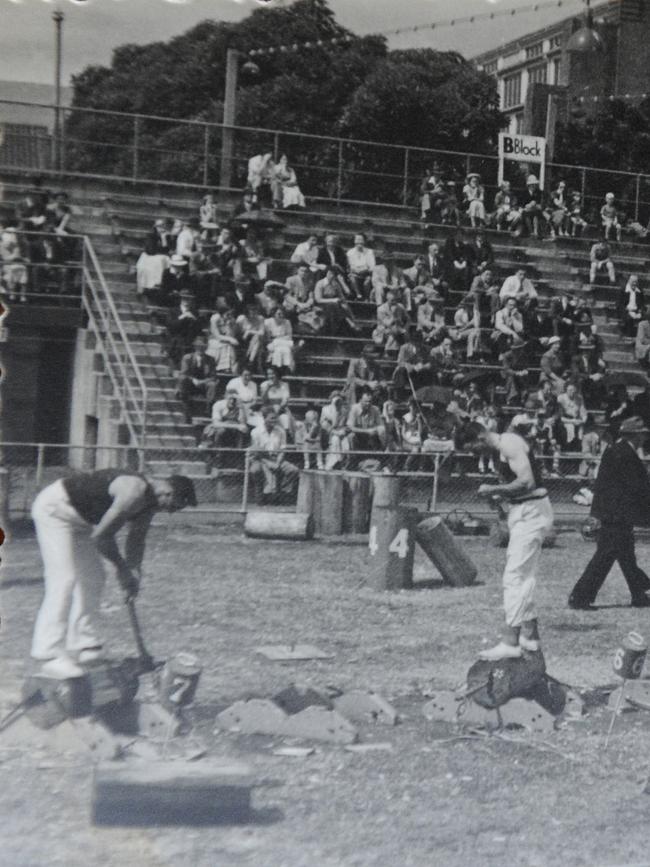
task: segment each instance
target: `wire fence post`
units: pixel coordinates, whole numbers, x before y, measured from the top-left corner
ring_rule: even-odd
[[[208,187],[209,173],[209,146],[210,128],[207,123],[204,128],[204,142],[203,165],[203,183],[204,187]]]
[[[432,490],[431,503],[429,511],[431,512],[435,512],[437,507],[438,491],[440,460],[440,453],[436,451],[434,459],[434,465],[433,486]]]
[[[405,207],[408,202],[408,183],[409,161],[409,148],[407,147],[404,152],[403,180],[402,203]]]
[[[276,164],[279,158],[279,132],[275,130],[274,134],[273,153],[273,159]]]
[[[242,513],[246,513],[248,509],[249,486],[250,466],[250,452],[246,449],[245,455],[244,476],[242,492],[242,504],[241,509]]]
[[[640,173],[636,176],[635,193],[635,221],[638,223],[639,219],[640,191],[641,177]]]
[[[132,172],[132,176],[133,180],[136,180],[138,176],[139,145],[140,117],[136,115],[134,118],[133,129],[133,149]]]
[[[66,165],[66,111],[64,107],[61,111],[60,138],[58,163],[56,167],[61,172],[65,171]]]
[[[44,466],[45,446],[43,443],[39,443],[37,447],[37,457],[35,477],[35,483],[36,491],[40,490],[42,483]]]
[[[338,150],[338,159],[337,182],[337,202],[340,203],[342,196],[343,168],[343,141],[339,139]]]

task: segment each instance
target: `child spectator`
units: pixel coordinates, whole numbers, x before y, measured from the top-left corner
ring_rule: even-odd
[[[614,193],[606,193],[604,205],[600,208],[601,221],[605,241],[610,240],[614,233],[617,241],[621,240],[622,227],[619,218],[618,211],[615,204],[615,198]]]
[[[493,404],[486,404],[482,412],[476,415],[476,421],[484,427],[487,431],[496,433],[498,430],[498,421],[496,409]],[[482,451],[478,460],[478,470],[480,474],[484,474],[488,472],[492,473],[496,472],[494,461],[495,453],[491,453]]]
[[[303,462],[304,469],[308,470],[312,468],[312,456],[314,456],[317,469],[322,470],[325,468],[322,446],[322,429],[319,423],[318,413],[314,410],[308,410],[305,414],[303,423],[299,428],[297,424],[296,440],[297,444],[302,440]]]
[[[508,227],[510,216],[512,201],[512,195],[509,181],[503,181],[495,195],[494,202],[494,211],[493,220],[497,229],[504,232]]]
[[[469,219],[472,227],[474,228],[485,223],[486,215],[484,202],[485,194],[484,188],[481,183],[481,176],[477,173],[471,173],[467,175],[465,186],[463,188],[463,197]]]
[[[610,249],[606,240],[600,240],[593,244],[590,251],[590,267],[589,282],[594,285],[597,274],[604,270],[607,272],[610,284],[615,284],[616,280],[614,264],[611,258],[611,254]]]
[[[569,208],[569,217],[571,228],[571,237],[581,237],[583,231],[586,227],[587,223],[582,214],[583,207],[581,194],[578,190],[571,193]]]
[[[582,438],[584,424],[587,419],[587,413],[582,396],[577,390],[573,383],[568,383],[564,392],[558,396],[558,405],[560,414],[559,439],[563,450],[576,451],[580,446]]]
[[[581,443],[582,459],[579,466],[579,474],[584,477],[593,480],[597,475],[600,457],[602,452],[602,444],[600,436],[596,428],[592,417],[588,416],[585,422],[583,432]]]
[[[565,181],[560,181],[556,189],[551,192],[549,199],[549,205],[545,213],[549,226],[551,237],[553,240],[557,237],[568,237],[570,230],[570,216],[568,196]]]

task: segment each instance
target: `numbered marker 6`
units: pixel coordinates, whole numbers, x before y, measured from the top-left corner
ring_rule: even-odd
[[[641,676],[643,669],[647,652],[647,647],[642,637],[637,632],[630,632],[626,637],[619,648],[615,652],[613,662],[613,668],[615,673],[624,679],[637,679]]]

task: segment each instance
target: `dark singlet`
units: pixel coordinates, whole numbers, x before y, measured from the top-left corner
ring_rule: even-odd
[[[547,491],[544,487],[540,468],[531,445],[529,441],[517,434],[514,434],[524,441],[528,449],[527,454],[528,459],[535,485],[534,489],[528,492],[508,498],[511,503],[519,503],[535,499],[541,499],[547,495]],[[512,482],[516,478],[516,474],[512,470],[509,465],[508,461],[504,460],[499,452],[498,470],[498,474],[505,484]]]
[[[84,520],[91,524],[96,525],[113,503],[113,499],[108,489],[114,479],[120,476],[133,476],[145,480],[141,474],[131,473],[116,469],[105,469],[93,472],[81,473],[65,478],[63,484],[71,505]],[[146,504],[139,514],[156,505],[157,501],[152,489],[148,483],[145,493]]]

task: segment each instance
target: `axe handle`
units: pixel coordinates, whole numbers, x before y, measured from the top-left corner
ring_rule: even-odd
[[[139,656],[141,660],[151,660],[152,658],[145,647],[135,607],[135,603],[133,599],[130,599],[127,603],[128,612],[138,651]]]

